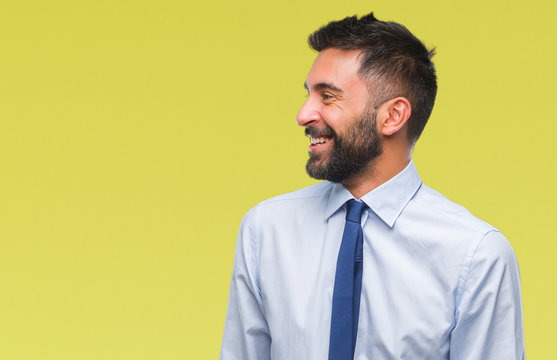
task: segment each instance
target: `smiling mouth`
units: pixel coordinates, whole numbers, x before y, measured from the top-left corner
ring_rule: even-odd
[[[330,142],[333,138],[332,136],[313,136],[309,136],[310,140],[311,144],[310,143],[309,149],[310,153],[316,151],[321,148],[326,146],[326,144]]]
[[[324,144],[330,141],[333,138],[330,136],[326,136],[316,137],[310,136],[311,145],[317,145]]]

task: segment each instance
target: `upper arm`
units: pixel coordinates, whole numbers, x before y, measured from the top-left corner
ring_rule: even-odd
[[[265,316],[260,292],[257,280],[257,245],[253,230],[254,214],[251,210],[244,218],[240,226],[236,247],[227,313],[220,357],[221,360],[263,360],[270,359],[270,345],[271,341]]]
[[[465,276],[465,280],[460,300],[455,311],[456,324],[451,334],[450,355],[451,360],[494,359],[519,360],[524,358],[524,342],[519,270],[515,254],[506,238],[498,231],[490,231],[484,236],[475,249]]]

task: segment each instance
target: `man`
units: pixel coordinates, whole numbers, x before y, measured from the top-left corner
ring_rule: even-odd
[[[524,359],[524,350],[519,272],[515,256],[509,243],[499,231],[422,183],[411,158],[411,152],[431,113],[437,89],[435,70],[430,58],[434,55],[401,24],[379,21],[371,14],[361,18],[351,17],[330,23],[309,36],[309,45],[319,53],[306,79],[307,100],[298,113],[297,120],[311,140],[307,170],[310,176],[327,181],[262,202],[248,212],[242,222],[237,243],[227,316],[221,352],[221,360],[377,359]]]

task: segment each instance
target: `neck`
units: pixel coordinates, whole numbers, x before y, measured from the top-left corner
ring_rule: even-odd
[[[341,183],[357,199],[381,185],[402,171],[409,163],[411,156],[411,149],[402,149],[400,146],[390,150],[388,144],[383,143],[383,153],[371,162],[359,172]]]

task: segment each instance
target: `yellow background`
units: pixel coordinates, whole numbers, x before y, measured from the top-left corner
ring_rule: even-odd
[[[246,1],[4,1],[0,5],[0,359],[217,359],[225,315],[236,233],[241,217],[252,206],[265,198],[312,184],[304,171],[308,141],[294,121],[305,94],[302,85],[315,55],[306,45],[306,35],[330,20],[374,10],[378,19],[402,22],[429,46],[436,46],[439,92],[433,115],[413,155],[424,181],[503,231],[513,245],[521,266],[528,359],[557,359],[554,325],[557,321],[555,278],[557,271],[555,230],[556,216],[555,106],[557,9],[553,1]]]

